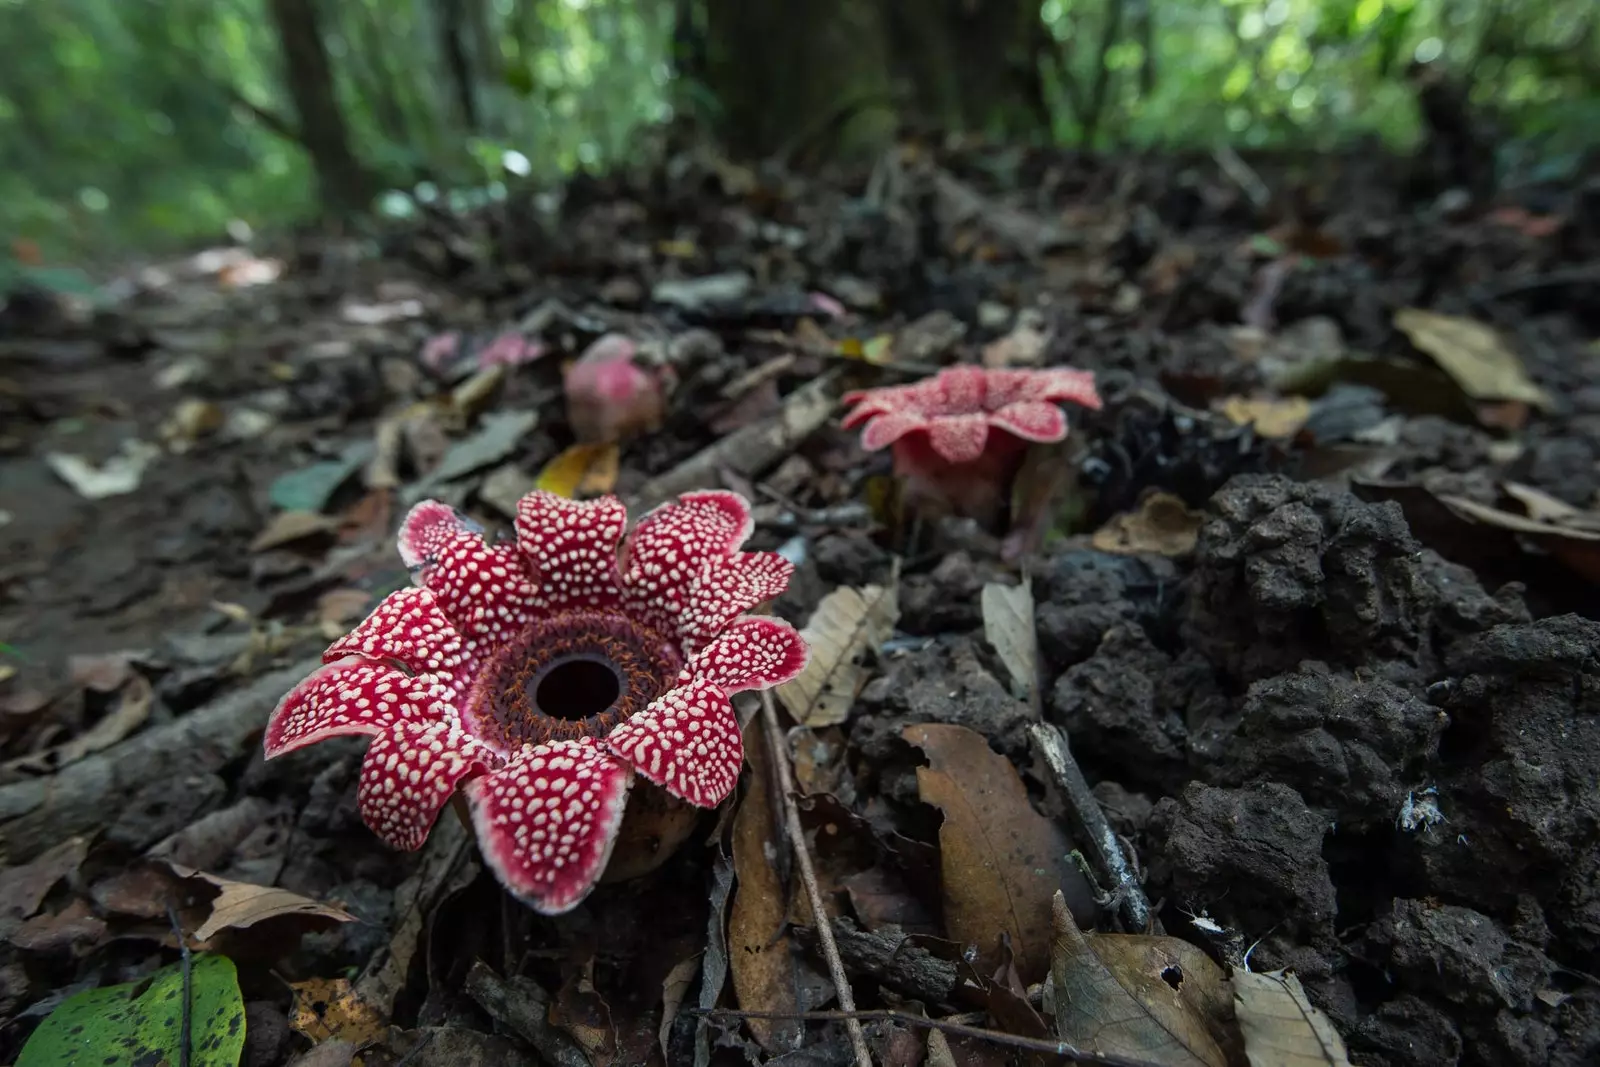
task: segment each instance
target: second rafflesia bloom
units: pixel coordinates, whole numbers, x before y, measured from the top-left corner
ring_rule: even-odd
[[[807,646],[787,622],[743,613],[784,591],[794,567],[776,553],[739,551],[752,529],[747,501],[728,492],[693,492],[644,516],[624,542],[625,508],[614,496],[582,503],[537,490],[519,501],[515,543],[489,543],[480,530],[447,505],[425,500],[410,511],[399,533],[399,549],[418,585],[392,593],[357,629],[328,648],[323,666],[288,694],[269,719],[264,746],[270,758],[333,736],[370,735],[357,793],[363,819],[384,841],[402,850],[421,847],[442,807],[461,789],[486,861],[506,888],[544,914],[567,912],[587,896],[607,867],[636,775],[695,807],[715,807],[734,790],[743,760],[742,735],[729,695],[787,682],[806,664]]]
[[[849,393],[843,400],[854,407],[842,422],[846,429],[865,423],[861,444],[869,451],[892,447],[896,473],[904,479],[911,501],[991,522],[1004,504],[1030,442],[1055,442],[1067,436],[1067,420],[1059,404],[1065,401],[1096,409],[1102,405],[1091,372],[1062,369],[991,369],[956,365],[915,383]]]

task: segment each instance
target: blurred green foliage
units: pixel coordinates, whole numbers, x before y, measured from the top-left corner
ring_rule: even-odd
[[[1405,74],[1413,60],[1437,61],[1466,78],[1505,134],[1510,165],[1562,168],[1600,134],[1600,42],[1592,0],[1043,0],[1039,13],[1057,47],[1041,59],[1056,139],[1104,148],[1203,145],[1327,147],[1366,135],[1403,148],[1419,136],[1419,117]],[[315,207],[315,183],[281,73],[284,57],[265,0],[0,0],[0,239],[26,238],[45,246],[47,259],[118,254],[220,235],[231,219],[272,226],[308,216]],[[510,176],[540,179],[629,158],[641,128],[684,108],[715,111],[702,86],[672,81],[674,26],[688,0],[317,0],[323,38],[354,155],[385,190],[486,190]]]

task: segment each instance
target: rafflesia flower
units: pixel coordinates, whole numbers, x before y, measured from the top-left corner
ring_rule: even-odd
[[[447,505],[427,500],[412,508],[399,533],[399,548],[418,585],[390,594],[358,628],[326,650],[323,666],[290,692],[270,717],[264,744],[269,758],[339,735],[371,735],[357,790],[362,817],[373,831],[396,849],[421,847],[443,805],[460,789],[487,863],[508,890],[541,912],[558,915],[584,900],[607,867],[635,774],[692,806],[714,807],[733,791],[742,764],[742,737],[729,694],[772,686],[796,676],[808,657],[804,642],[787,622],[743,613],[784,591],[794,568],[775,553],[738,551],[752,529],[747,501],[729,492],[693,492],[644,516],[621,547],[627,512],[614,496],[581,503],[536,490],[519,501],[515,542],[488,543],[476,527]]]
[[[569,421],[579,442],[592,444],[617,443],[639,433],[658,429],[665,414],[666,369],[643,366],[638,359],[638,346],[624,335],[606,334],[591,344],[564,372],[564,385]]]
[[[854,392],[843,397],[853,408],[842,422],[846,429],[866,423],[861,442],[871,452],[892,446],[896,473],[905,479],[909,500],[992,522],[1006,498],[1030,442],[1055,442],[1067,436],[1067,420],[1058,403],[1066,401],[1097,409],[1102,405],[1091,372],[1062,369],[989,369],[958,365],[911,384]]]

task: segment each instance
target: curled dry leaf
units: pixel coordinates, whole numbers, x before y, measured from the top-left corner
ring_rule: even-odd
[[[1262,973],[1236,971],[1231,980],[1236,1013],[1250,1067],[1350,1067],[1345,1045],[1326,1015],[1310,1003],[1297,977],[1282,970]]]
[[[1077,926],[1060,894],[1052,902],[1054,935],[1051,946],[1051,968],[1055,993],[1057,1035],[1064,1041],[1107,1055],[1117,1055],[1164,1067],[1226,1067],[1230,1061],[1226,1050],[1233,1011],[1225,975],[1200,949],[1178,938],[1116,934],[1084,934]]]
[[[701,953],[695,953],[674,965],[662,982],[662,1016],[658,1031],[658,1042],[665,1061],[670,1060],[669,1041],[671,1031],[677,1015],[700,971]]]
[[[1025,983],[1041,981],[1049,967],[1051,901],[1066,882],[1077,888],[1083,882],[1070,857],[1072,844],[1060,827],[1031,808],[1024,783],[1009,760],[992,750],[983,736],[959,725],[932,723],[907,726],[901,736],[926,754],[930,765],[917,768],[919,795],[924,802],[939,808],[944,816],[939,835],[942,894],[947,935],[958,942],[976,945],[984,960],[979,969],[992,973],[1001,962],[1000,935],[1010,937],[1018,972]]]
[[[812,653],[805,669],[796,678],[777,687],[775,693],[798,723],[815,729],[844,722],[860,689],[870,674],[861,661],[867,650],[875,650],[888,640],[898,619],[897,588],[869,585],[861,588],[839,587],[823,598],[801,632]]]
[[[1418,349],[1428,355],[1444,370],[1467,397],[1476,401],[1522,401],[1545,411],[1550,410],[1552,402],[1548,394],[1531,380],[1520,358],[1510,350],[1496,330],[1475,320],[1407,308],[1395,312],[1394,324]]]
[[[175,863],[165,862],[165,866],[181,879],[200,882],[216,888],[220,892],[211,902],[209,916],[192,932],[196,940],[204,942],[225,930],[247,928],[266,920],[293,915],[312,920],[326,920],[334,922],[352,922],[356,917],[341,909],[320,903],[284,889],[230,880]]]
[[[1015,587],[997,583],[987,583],[982,589],[981,604],[985,638],[994,649],[1010,675],[1014,694],[1032,704],[1037,698],[1038,653],[1035,626],[1035,607],[1030,578]]]
[[[1153,553],[1170,557],[1184,556],[1193,551],[1204,516],[1202,512],[1189,508],[1179,497],[1163,492],[1147,494],[1136,511],[1117,515],[1092,536],[1093,547],[1104,552],[1124,554]]]

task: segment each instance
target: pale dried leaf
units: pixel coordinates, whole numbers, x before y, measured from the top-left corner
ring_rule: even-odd
[[[136,673],[131,675],[121,690],[116,706],[85,731],[64,743],[39,752],[16,758],[0,766],[9,771],[24,771],[31,774],[53,773],[92,754],[108,748],[127,737],[145,723],[149,716],[153,698],[153,689],[147,678]]]
[[[1345,1045],[1326,1015],[1310,1003],[1297,977],[1285,971],[1258,973],[1239,971],[1232,978],[1235,1011],[1251,1067],[1350,1067]]]
[[[281,512],[273,517],[248,546],[250,552],[262,552],[282,547],[314,537],[328,537],[339,527],[336,520],[315,512],[292,510]]]
[[[219,895],[210,903],[210,916],[192,933],[196,940],[203,942],[228,929],[243,929],[273,918],[292,915],[342,922],[354,921],[355,917],[344,910],[320,903],[284,889],[235,881],[204,872],[176,863],[164,862],[165,866],[181,878],[205,883],[220,889]]]
[[[1518,356],[1508,348],[1498,333],[1489,326],[1471,319],[1406,308],[1395,312],[1394,325],[1409,338],[1415,347],[1429,356],[1446,372],[1466,396],[1474,400],[1519,400],[1548,411],[1552,405],[1550,396],[1532,381]]]
[[[1283,398],[1234,396],[1224,400],[1221,406],[1222,414],[1237,425],[1252,425],[1257,433],[1266,438],[1290,438],[1299,432],[1311,416],[1311,403],[1305,396],[1292,396]]]
[[[619,472],[619,449],[615,443],[600,444],[576,444],[569,447],[546,464],[537,477],[534,487],[565,497],[576,499],[607,493],[614,487]]]
[[[1123,554],[1153,553],[1171,557],[1185,556],[1194,550],[1204,516],[1202,512],[1191,509],[1178,497],[1164,492],[1156,492],[1145,496],[1137,510],[1115,516],[1092,536],[1093,547],[1104,552]]]
[[[1014,694],[1032,704],[1036,696],[1038,673],[1038,652],[1035,625],[1035,607],[1030,578],[1015,586],[1009,586],[999,583],[986,583],[981,592],[981,606],[986,640],[993,646],[1011,678]]]
[[[860,689],[869,678],[869,671],[861,661],[867,650],[875,650],[888,640],[899,617],[897,588],[869,585],[861,588],[841,587],[826,595],[815,609],[802,632],[812,654],[803,673],[774,691],[798,724],[820,728],[845,721]]]
[[[700,969],[701,955],[696,953],[674,965],[662,983],[662,1016],[658,1032],[658,1040],[665,1060],[670,1060],[668,1045],[670,1034],[677,1015]]]
[[[1229,1060],[1216,1034],[1224,1031],[1232,1015],[1225,975],[1199,948],[1179,939],[1141,935],[1083,934],[1074,922],[1061,893],[1053,899],[1052,977],[1054,981],[1057,1035],[1063,1040],[1105,1055],[1118,1055],[1164,1067],[1226,1067]]]

